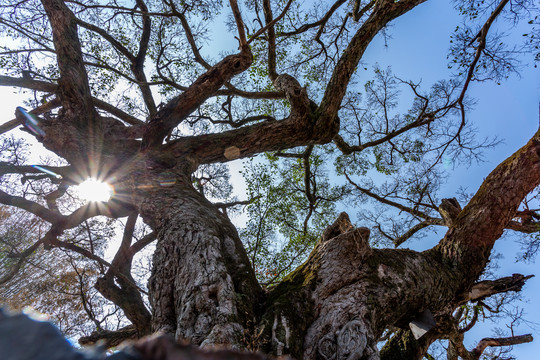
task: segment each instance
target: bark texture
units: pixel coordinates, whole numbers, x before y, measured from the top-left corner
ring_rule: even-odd
[[[312,359],[379,359],[379,354],[376,345],[385,328],[390,324],[404,327],[420,313],[426,309],[445,309],[449,295],[446,291],[447,284],[460,281],[447,268],[431,256],[407,250],[373,249],[368,246],[369,231],[365,228],[353,229],[351,225],[343,226],[346,215],[342,214],[338,220],[342,225],[328,231],[336,236],[327,240],[323,237],[305,264],[293,273],[268,296],[273,305],[271,312],[277,325],[268,322],[268,326],[272,326],[272,343],[274,353],[291,353],[295,358]],[[336,235],[338,228],[350,230]],[[273,317],[265,315],[269,320]]]
[[[235,228],[221,212],[192,187],[188,176],[171,172],[155,175],[150,174],[146,177],[145,186],[139,192],[139,208],[143,217],[156,231],[158,240],[153,259],[154,266],[149,283],[153,330],[171,334],[180,339],[187,339],[194,344],[205,346],[219,344],[240,345],[248,322],[253,321],[257,305],[260,301],[261,291]]]
[[[540,184],[540,130],[525,146],[497,167],[486,179],[476,195],[457,217],[446,235],[435,248],[422,253],[398,249],[371,249],[368,244],[369,231],[364,228],[353,229],[344,213],[325,233],[307,261],[287,278],[270,293],[263,325],[271,329],[272,351],[278,354],[289,353],[297,358],[312,359],[376,359],[380,357],[375,344],[386,327],[395,326],[407,329],[408,323],[428,308],[436,318],[443,319],[459,304],[472,296],[471,289],[487,263],[493,243],[499,238],[505,226],[511,219],[523,197]],[[433,340],[438,337],[433,333],[417,343],[407,332],[395,339],[397,343],[384,353],[384,358],[421,358]]]

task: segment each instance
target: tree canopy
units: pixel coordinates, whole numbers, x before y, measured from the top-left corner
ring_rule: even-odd
[[[476,359],[506,351],[505,346],[533,341],[530,334],[503,334],[496,338],[486,338],[470,349],[463,337],[478,321],[503,312],[531,276],[523,273],[494,279],[490,266],[493,246],[506,230],[520,233],[524,260],[533,260],[540,243],[540,131],[486,177],[476,193],[462,191],[451,198],[440,198],[448,161],[466,166],[482,160],[483,152],[497,145],[499,140],[477,137],[470,111],[476,106],[469,89],[487,82],[503,83],[510,76],[519,76],[524,61],[538,61],[539,4],[528,0],[453,1],[462,19],[450,36],[447,63],[452,75],[427,85],[364,60],[367,47],[378,35],[391,40],[393,20],[412,16],[425,0],[322,1],[248,0],[244,1],[120,0],[5,0],[0,7],[0,85],[27,90],[26,104],[13,105],[14,119],[1,125],[0,164],[0,302],[19,309],[27,304],[49,314],[64,333],[85,345],[104,340],[109,347],[159,331],[202,347],[223,346],[308,359],[429,359],[444,351],[450,359]],[[106,183],[112,188],[108,201],[85,201],[78,186],[89,178]],[[439,235],[437,245],[420,252],[405,248],[412,239]],[[240,168],[246,187],[244,194],[234,188],[229,163]],[[28,141],[40,143],[50,155],[38,158]],[[504,32],[525,27],[531,31],[506,38]]]

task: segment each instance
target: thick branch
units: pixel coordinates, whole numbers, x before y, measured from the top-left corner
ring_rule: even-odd
[[[105,330],[98,330],[91,333],[90,335],[79,338],[78,343],[81,345],[87,346],[96,344],[98,341],[103,340],[104,342],[104,346],[108,348],[117,346],[127,340],[134,340],[138,338],[138,334],[137,330],[134,325],[129,325],[125,327],[115,331]]]
[[[268,68],[269,78],[273,81],[277,78],[276,65],[276,39],[274,25],[268,27]],[[270,0],[263,0],[263,9],[267,26],[272,22],[273,18],[271,7]],[[287,6],[291,3],[289,2]]]
[[[33,90],[40,91],[48,93],[56,93],[58,90],[58,84],[50,83],[45,81],[35,80],[31,78],[23,77],[19,78],[0,75],[0,86],[9,86],[20,87]]]
[[[54,98],[53,100],[49,101],[44,104],[33,109],[29,113],[36,115],[40,115],[60,106],[60,102],[58,98]],[[21,124],[19,120],[16,118],[1,125],[0,126],[0,134],[7,132],[15,128]]]
[[[69,116],[71,121],[73,121],[83,128],[93,124],[97,116],[91,100],[91,93],[86,71],[83,60],[81,48],[77,32],[76,20],[73,14],[62,0],[41,0],[51,24],[53,35],[53,41],[55,46],[60,74],[60,79],[58,80],[59,92],[59,97],[62,103],[64,109]]]
[[[147,148],[157,146],[161,144],[168,133],[205,101],[217,91],[224,83],[245,70],[251,65],[252,57],[249,47],[244,47],[239,54],[228,56],[199,77],[185,92],[172,100],[151,119],[145,129],[143,137],[143,148]]]
[[[137,329],[139,336],[150,333],[151,321],[151,315],[145,305],[138,288],[134,283],[131,271],[132,258],[135,253],[131,251],[130,245],[132,241],[135,226],[138,215],[136,212],[129,215],[126,223],[122,240],[120,245],[105,276],[97,280],[95,286],[98,291],[106,298],[114,303],[121,308],[128,319],[134,324]]]
[[[245,27],[244,23],[242,19],[241,13],[238,6],[237,0],[229,0],[230,5],[235,19],[238,31],[239,37],[240,48],[243,48],[247,46],[247,43],[245,31]]]
[[[426,0],[402,0],[404,1],[394,2],[382,1],[378,3],[370,16],[356,33],[338,61],[330,80],[326,88],[319,110],[320,116],[329,120],[337,116],[337,112],[352,76],[365,50],[371,41],[378,32],[391,21],[410,10]]]
[[[512,291],[516,292],[521,290],[527,280],[533,277],[534,275],[525,276],[520,274],[514,274],[511,276],[502,278],[495,280],[487,280],[481,281],[473,285],[471,290],[467,294],[463,302],[470,301],[480,301],[495,294]]]
[[[144,63],[147,51],[151,33],[151,21],[150,17],[147,13],[148,9],[143,0],[137,0],[137,5],[143,13],[142,19],[143,27],[143,32],[142,32],[139,44],[139,50],[132,64],[132,69],[136,78],[139,82],[139,86],[143,95],[143,99],[148,109],[150,116],[154,116],[157,112],[157,108],[151,91],[144,72]]]
[[[7,205],[18,207],[31,213],[53,224],[58,224],[62,223],[66,221],[66,217],[62,215],[58,214],[35,202],[25,199],[25,198],[8,194],[0,190],[0,203]]]
[[[453,225],[440,243],[434,250],[440,252],[445,260],[456,265],[464,273],[465,279],[464,283],[472,283],[484,269],[494,242],[499,238],[510,220],[514,217],[524,197],[537,187],[540,183],[540,131],[538,131],[528,143],[491,172],[475,195],[455,220]]]
[[[531,334],[526,334],[528,335],[515,336],[503,338],[486,338],[482,339],[476,347],[471,353],[472,353],[475,359],[479,359],[481,355],[484,351],[486,347],[491,346],[508,346],[532,342],[533,338]]]
[[[540,221],[532,221],[527,223],[523,223],[515,221],[510,221],[507,226],[506,228],[512,230],[524,233],[529,234],[540,232]]]

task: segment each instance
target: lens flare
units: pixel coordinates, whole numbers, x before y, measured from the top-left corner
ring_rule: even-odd
[[[41,128],[39,125],[39,120],[37,116],[28,112],[23,108],[21,107],[17,107],[17,110],[24,116],[25,120],[23,124],[27,129],[37,136],[44,137],[45,133]]]

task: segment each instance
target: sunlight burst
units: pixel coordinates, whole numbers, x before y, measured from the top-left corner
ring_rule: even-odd
[[[92,178],[89,178],[75,188],[77,195],[82,199],[93,202],[105,202],[109,200],[113,192],[113,188],[108,184]]]

